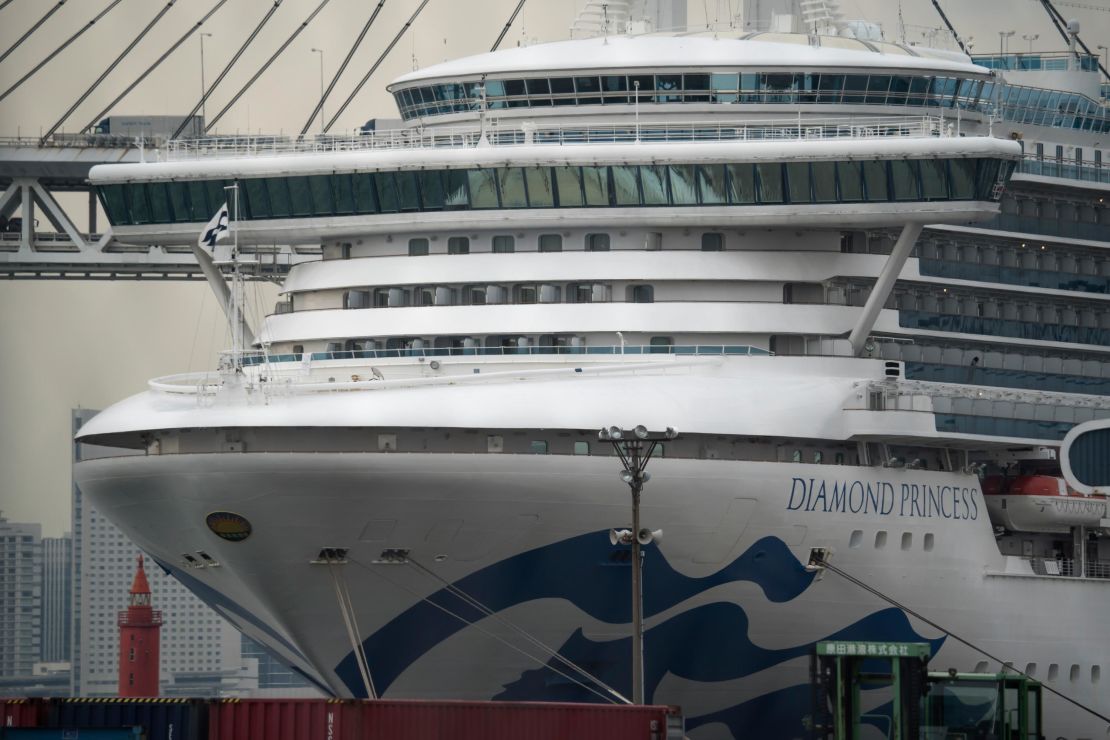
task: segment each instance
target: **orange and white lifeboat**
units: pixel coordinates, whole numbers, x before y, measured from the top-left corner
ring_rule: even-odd
[[[1080,526],[1098,528],[1108,518],[1107,497],[1098,495],[1083,495],[1070,488],[1062,478],[1048,475],[1026,475],[1007,479],[1000,476],[993,476],[983,480],[982,487],[987,508],[993,523],[1012,531],[1045,532],[1067,532],[1071,527]]]

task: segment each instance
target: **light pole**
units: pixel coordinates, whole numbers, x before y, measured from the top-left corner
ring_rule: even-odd
[[[324,89],[324,51],[325,50],[313,47],[310,52],[319,53],[319,62],[320,94],[321,99],[320,112],[321,135],[324,133],[324,109],[323,105]]]
[[[202,118],[205,124],[201,126],[202,133],[207,122],[206,113],[206,93],[205,76],[204,53],[204,37],[212,37],[213,33],[203,32],[199,34],[200,46],[200,77],[201,81],[202,111]]]
[[[1029,43],[1029,53],[1031,54],[1033,51],[1033,42],[1039,39],[1039,34],[1023,34],[1022,38]]]
[[[661,536],[662,532],[640,527],[640,499],[643,486],[651,477],[644,469],[661,442],[674,439],[678,436],[677,430],[668,426],[664,432],[651,432],[645,426],[639,425],[629,432],[615,425],[599,431],[599,439],[611,443],[623,466],[620,477],[629,487],[632,495],[632,530],[612,530],[610,534],[611,544],[631,544],[632,589],[632,700],[634,704],[644,704],[643,665],[643,636],[641,558],[641,547]]]
[[[999,31],[1000,41],[1000,54],[1005,55],[1006,40],[1016,34],[1017,31],[1011,30],[1009,31]]]

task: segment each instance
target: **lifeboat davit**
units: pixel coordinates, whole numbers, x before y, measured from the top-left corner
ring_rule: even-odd
[[[991,520],[997,525],[1012,531],[1043,532],[1068,532],[1071,527],[1081,526],[1095,528],[1101,527],[1108,517],[1107,498],[1101,495],[1085,495],[1071,489],[1062,478],[1048,475],[1025,475],[1011,478],[992,476],[982,480],[982,491]]]

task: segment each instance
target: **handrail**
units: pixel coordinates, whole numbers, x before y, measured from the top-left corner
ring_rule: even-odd
[[[170,161],[206,158],[360,151],[482,147],[487,146],[685,142],[905,138],[937,137],[947,135],[943,119],[935,116],[914,116],[807,118],[797,117],[783,119],[694,121],[689,122],[637,124],[631,121],[584,124],[565,123],[540,125],[533,122],[510,125],[490,125],[484,130],[475,125],[465,127],[401,128],[350,135],[284,136],[219,136],[168,141],[159,156]]]

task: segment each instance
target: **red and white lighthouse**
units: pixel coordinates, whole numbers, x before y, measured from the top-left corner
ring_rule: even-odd
[[[144,568],[143,558],[140,553],[136,572],[130,592],[128,608],[119,612],[118,620],[120,639],[118,694],[122,697],[154,697],[159,695],[159,674],[160,660],[159,647],[162,618],[161,611],[152,609],[151,592]]]

